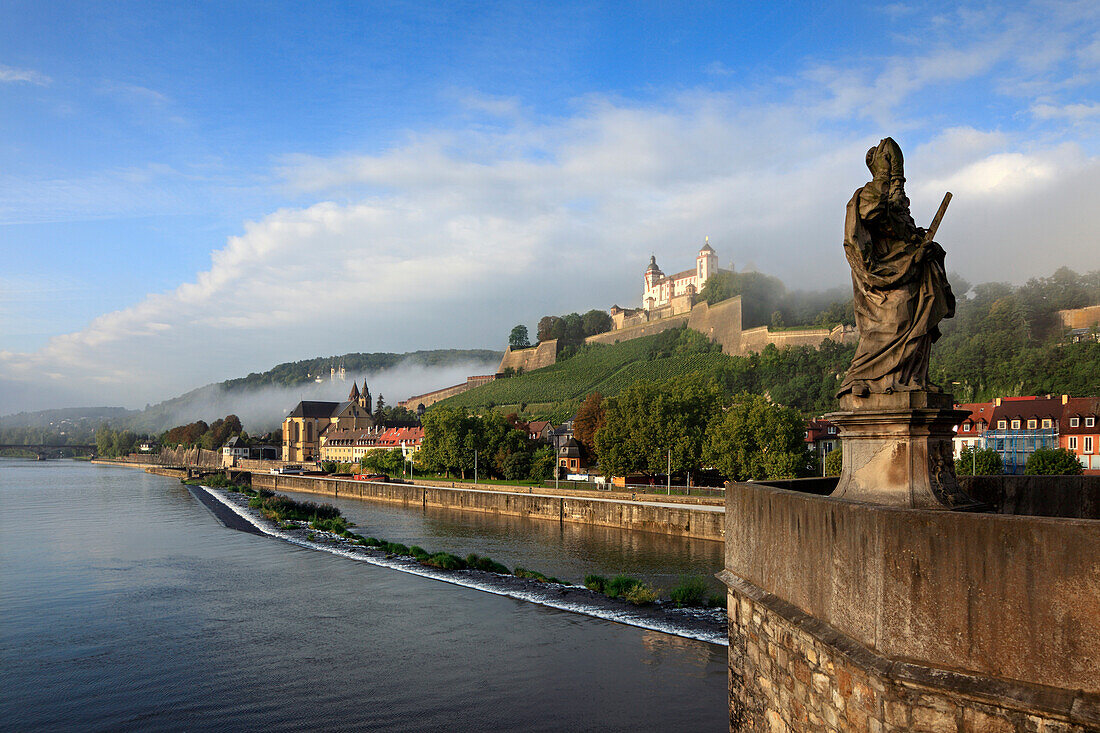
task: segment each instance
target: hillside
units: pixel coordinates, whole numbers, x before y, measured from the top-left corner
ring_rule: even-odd
[[[835,389],[851,361],[855,348],[826,341],[819,350],[806,347],[778,349],[769,345],[760,353],[737,358],[715,353],[702,335],[682,328],[618,344],[586,347],[575,356],[543,369],[490,383],[437,404],[481,410],[490,408],[558,421],[569,418],[586,395],[594,390],[613,397],[636,379],[661,380],[695,370],[713,375],[731,393],[745,391],[767,395],[774,401],[814,415],[836,410]],[[1057,310],[1100,304],[1100,271],[1079,275],[1063,267],[1047,278],[1034,278],[1020,286],[992,282],[974,287],[957,277],[955,284],[958,301],[955,318],[942,322],[943,337],[933,349],[930,378],[963,402],[982,401],[996,397],[1038,394],[1095,395],[1100,387],[1100,343],[1086,339],[1079,343],[1068,343]]]
[[[776,400],[808,412],[831,409],[837,377],[851,360],[852,348],[830,343],[820,350],[802,348],[778,350],[771,346],[761,353],[739,358],[723,354],[700,334],[684,327],[613,345],[589,345],[571,358],[540,370],[495,381],[438,403],[448,407],[462,407],[478,410],[492,408],[560,421],[569,417],[587,394],[596,391],[612,397],[639,379],[664,380],[691,372],[709,373],[733,391],[770,392]]]
[[[466,377],[471,368],[479,373],[495,370],[502,352],[480,349],[441,349],[402,353],[351,353],[280,364],[266,371],[203,386],[137,411],[117,407],[71,408],[27,412],[0,417],[0,430],[13,442],[23,442],[32,434],[37,442],[44,433],[57,432],[60,421],[79,426],[80,440],[87,440],[97,426],[106,423],[117,429],[129,429],[135,432],[155,434],[174,426],[200,420],[212,421],[228,414],[237,414],[251,433],[265,432],[277,426],[286,412],[302,399],[340,400],[345,398],[353,379],[370,378],[374,397],[378,398],[381,385],[388,391],[387,402],[393,404],[408,394],[440,387]],[[345,368],[347,381],[328,381],[330,365],[338,369],[342,364]]]
[[[319,377],[328,378],[331,366],[337,369],[343,366],[348,374],[364,374],[392,368],[400,364],[407,366],[440,367],[469,362],[499,362],[503,352],[483,349],[439,349],[400,353],[385,352],[371,353],[348,353],[340,356],[320,357],[294,362],[282,363],[262,373],[253,373],[245,377],[227,380],[219,384],[229,390],[267,386],[293,386],[310,382]]]

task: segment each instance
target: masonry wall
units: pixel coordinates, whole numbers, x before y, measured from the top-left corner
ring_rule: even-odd
[[[722,345],[723,354],[736,355],[743,353],[742,342],[742,323],[741,296],[736,296],[711,306],[705,301],[698,303],[693,307],[687,326],[705,335],[710,339]]]
[[[1069,310],[1062,310],[1058,311],[1064,327],[1069,329],[1090,328],[1096,325],[1100,324],[1100,305],[1095,305],[1082,308]]]
[[[691,314],[682,314],[673,317],[648,321],[635,325],[590,336],[585,338],[585,343],[613,344],[656,334],[672,328],[676,328],[686,324]]]
[[[626,503],[616,501],[569,497],[552,497],[455,488],[431,487],[409,484],[392,484],[264,474],[253,474],[253,487],[327,495],[420,506],[429,506],[534,518],[561,522],[565,521],[721,541],[723,529],[722,513],[695,509]]]
[[[1085,730],[1100,723],[1100,531],[1099,521],[889,508],[797,493],[760,485],[727,483],[725,577],[731,596],[731,646],[744,654],[731,656],[731,719],[745,730],[811,730],[807,709],[828,722],[827,708],[842,722],[831,729],[909,730]],[[870,693],[859,692],[858,708],[869,695],[873,709],[849,715],[845,676],[859,670]],[[1078,728],[1044,728],[1034,721],[1073,722]],[[829,691],[813,690],[814,670],[826,677],[817,681]],[[899,717],[887,721],[891,701]]]
[[[557,339],[539,342],[536,346],[524,349],[513,349],[509,347],[503,356],[497,371],[501,373],[510,368],[516,371],[529,371],[545,367],[556,363],[557,349],[558,345]]]
[[[733,581],[728,596],[730,627],[729,668],[730,730],[793,733],[804,731],[905,733],[1081,733],[1098,730],[1095,700],[1074,691],[1023,685],[1006,685],[998,680],[892,661],[876,654],[777,599]]]

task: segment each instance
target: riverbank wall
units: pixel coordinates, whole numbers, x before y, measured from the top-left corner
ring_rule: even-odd
[[[665,506],[650,502],[632,502],[613,499],[514,493],[464,487],[444,487],[415,484],[396,484],[256,473],[252,476],[253,487],[393,503],[409,506],[445,508],[533,518],[561,522],[572,522],[709,540],[722,541],[724,530],[723,513],[712,508],[693,508],[689,505]]]

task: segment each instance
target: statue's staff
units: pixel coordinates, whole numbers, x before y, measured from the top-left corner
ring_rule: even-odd
[[[952,194],[947,191],[932,222],[926,232],[924,239],[924,243],[931,242],[934,238],[940,224],[950,202],[952,198]]]

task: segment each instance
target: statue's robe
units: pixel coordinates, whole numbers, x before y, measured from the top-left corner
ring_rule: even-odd
[[[878,179],[858,189],[847,205],[844,244],[845,253],[852,270],[855,318],[860,338],[852,364],[837,394],[885,393],[934,389],[928,382],[928,364],[931,344],[939,337],[938,321],[954,316],[955,300],[948,283],[944,266],[944,250],[934,241],[925,241],[925,231],[915,226],[908,210],[908,202],[900,188],[892,193],[889,181]]]

